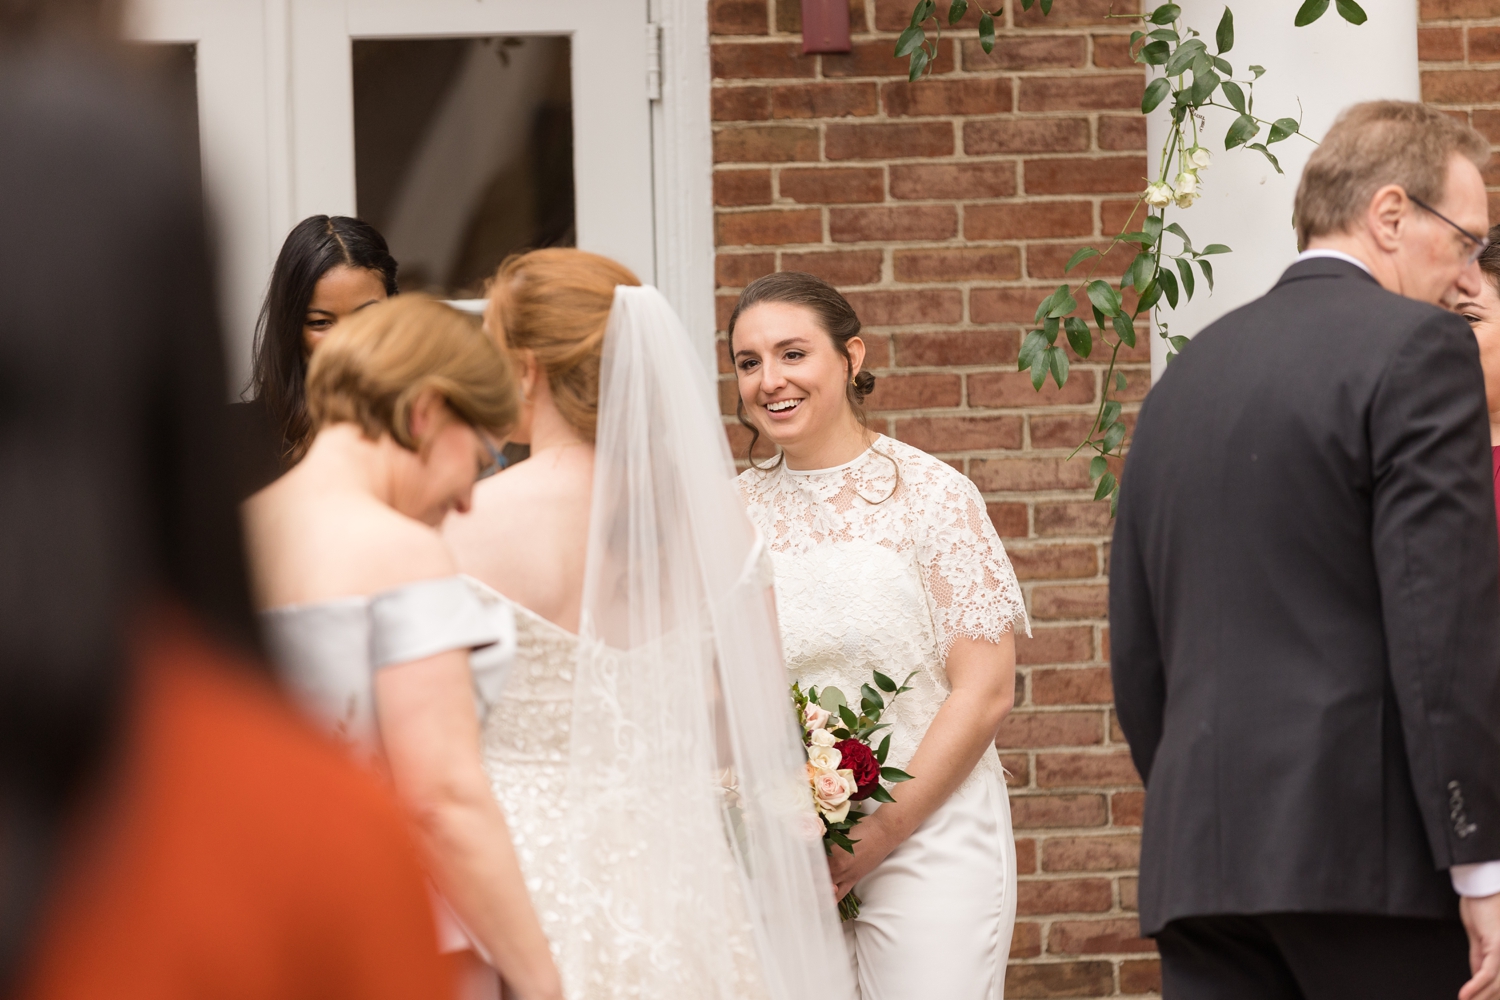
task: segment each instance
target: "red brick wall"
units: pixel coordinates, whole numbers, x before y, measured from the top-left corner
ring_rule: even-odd
[[[977,482],[1017,570],[1031,611],[1035,637],[1019,641],[1018,702],[998,741],[1009,771],[1021,877],[1019,911],[1007,997],[1154,997],[1160,977],[1151,944],[1138,938],[1134,896],[1142,793],[1112,712],[1105,607],[1109,524],[1106,509],[1091,500],[1085,460],[1067,461],[1098,401],[1100,367],[1076,359],[1068,386],[1036,394],[1014,366],[1023,327],[1077,245],[1119,231],[1145,175],[1144,120],[1137,110],[1144,76],[1125,54],[1128,30],[1106,26],[1111,0],[1059,0],[1049,18],[1010,2],[993,55],[979,49],[972,15],[961,31],[945,33],[934,76],[912,86],[891,53],[914,0],[851,0],[854,50],[850,55],[801,56],[798,0],[711,0],[720,326],[745,283],[779,268],[812,271],[843,288],[862,317],[878,386],[871,400],[872,426],[947,459]],[[1420,42],[1425,98],[1470,115],[1474,125],[1500,142],[1500,0],[1422,0]],[[1126,362],[1130,399],[1139,402],[1150,382],[1145,342]],[[733,413],[734,387],[721,349],[724,412]],[[1493,216],[1500,222],[1500,170],[1491,169]],[[1115,13],[1138,9],[1130,0],[1113,0]],[[730,426],[738,450],[746,438]]]
[[[1418,47],[1423,99],[1467,119],[1494,144],[1500,144],[1500,0],[1421,0],[1419,10]],[[1500,223],[1500,157],[1494,159],[1485,173],[1490,193],[1490,223]]]
[[[1091,501],[1086,460],[1065,461],[1090,419],[1099,391],[1099,368],[1076,360],[1067,388],[1036,393],[1015,366],[1022,328],[1078,243],[1118,230],[1145,173],[1142,71],[1125,56],[1125,30],[1105,26],[1109,0],[1059,0],[1051,16],[1009,12],[992,56],[981,52],[973,26],[944,36],[935,75],[912,86],[891,50],[912,9],[909,0],[853,0],[854,51],[848,55],[801,56],[797,0],[713,0],[712,10],[720,322],[747,281],[779,268],[813,271],[841,287],[861,315],[879,383],[870,401],[873,426],[951,461],[978,483],[1023,583],[1035,636],[1019,643],[1018,704],[998,741],[1012,780],[1012,803],[1022,881],[1008,997],[1143,996],[1158,988],[1151,944],[1137,937],[1134,874],[1142,793],[1111,714],[1105,612],[1106,509]],[[1127,360],[1132,400],[1141,398],[1150,379],[1145,349]],[[723,363],[725,412],[733,413],[734,388]]]

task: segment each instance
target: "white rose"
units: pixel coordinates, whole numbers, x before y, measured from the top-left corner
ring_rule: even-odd
[[[811,744],[817,746],[830,747],[834,746],[837,741],[833,735],[827,729],[819,728],[812,731],[809,735]]]
[[[838,822],[846,818],[849,808],[850,796],[857,791],[857,785],[854,779],[852,770],[821,770],[814,776],[813,783],[814,798],[818,808],[831,822]]]
[[[804,728],[809,731],[823,729],[830,717],[831,713],[812,702],[808,702],[804,709],[803,718]]]
[[[842,760],[842,753],[833,747],[814,745],[807,749],[808,762],[819,771],[835,771]]]
[[[1188,170],[1180,173],[1174,181],[1174,186],[1179,199],[1185,195],[1195,197],[1198,193],[1198,178],[1195,172]]]
[[[1195,192],[1180,192],[1175,200],[1176,205],[1181,208],[1189,208],[1199,195]]]
[[[1165,183],[1154,183],[1148,185],[1145,191],[1144,198],[1147,204],[1152,207],[1164,207],[1172,202],[1174,194],[1171,187]]]
[[[1196,146],[1187,151],[1187,160],[1195,170],[1199,170],[1207,168],[1211,165],[1212,159],[1210,152],[1204,148]]]

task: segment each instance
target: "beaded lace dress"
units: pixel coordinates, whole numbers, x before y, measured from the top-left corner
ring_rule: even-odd
[[[910,688],[883,718],[893,723],[888,765],[905,768],[950,690],[944,666],[946,654],[959,636],[996,641],[1015,626],[1030,634],[1023,599],[1011,565],[974,484],[950,466],[906,444],[879,435],[871,448],[848,464],[830,469],[797,472],[782,464],[772,471],[746,470],[738,481],[752,518],[766,540],[772,556],[783,649],[790,675],[805,687],[835,685],[853,700],[876,669],[898,681],[913,673]],[[965,784],[983,769],[1002,774],[999,756],[991,746]]]

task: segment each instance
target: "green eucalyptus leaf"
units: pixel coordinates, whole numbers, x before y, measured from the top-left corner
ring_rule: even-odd
[[[1338,13],[1347,21],[1355,25],[1363,24],[1367,19],[1367,15],[1361,6],[1353,0],[1336,0],[1336,8]]]
[[[1151,13],[1149,19],[1151,23],[1161,25],[1169,24],[1176,20],[1181,14],[1181,9],[1177,4],[1168,3],[1155,8]]]
[[[1112,492],[1115,486],[1116,479],[1112,473],[1106,473],[1099,481],[1094,498],[1096,501],[1101,500]]]
[[[1132,319],[1122,313],[1113,317],[1112,324],[1117,335],[1125,346],[1132,348],[1136,345],[1135,332]],[[1121,391],[1124,387],[1123,383],[1118,386]]]
[[[1160,282],[1154,281],[1142,290],[1136,307],[1143,312],[1152,308],[1157,304],[1162,295],[1162,286]]]
[[[1121,421],[1117,421],[1107,429],[1103,441],[1105,452],[1114,451],[1124,439],[1126,432],[1126,425]]]
[[[825,710],[836,714],[841,706],[845,705],[847,700],[843,692],[837,687],[831,685],[821,689],[816,699],[817,703]]]
[[[1151,81],[1145,89],[1140,107],[1143,113],[1149,113],[1159,106],[1162,102],[1171,92],[1171,85],[1168,78],[1162,77]]]
[[[1171,233],[1177,236],[1182,240],[1186,252],[1192,252],[1192,246],[1191,241],[1188,235],[1178,223],[1170,223],[1164,227],[1164,231]]]
[[[1210,293],[1212,293],[1214,285],[1213,270],[1209,261],[1200,259],[1197,262],[1209,287]]]
[[[1221,88],[1226,98],[1234,109],[1241,114],[1246,113],[1246,102],[1244,93],[1241,87],[1236,83],[1226,80],[1221,84]]]
[[[1092,247],[1083,247],[1076,251],[1069,259],[1065,267],[1065,272],[1071,270],[1081,262],[1090,258],[1100,256],[1099,251]]]
[[[1198,72],[1195,63],[1194,74],[1194,81],[1190,91],[1190,98],[1193,104],[1200,105],[1208,101],[1216,89],[1218,89],[1222,81],[1218,74],[1211,68],[1206,68],[1202,73]]]
[[[1148,65],[1161,65],[1167,62],[1172,52],[1169,43],[1164,40],[1157,40],[1149,43],[1140,50],[1140,61]]]
[[[1223,244],[1214,243],[1209,245],[1202,250],[1200,254],[1205,256],[1232,252],[1231,248]]]
[[[1095,456],[1090,463],[1090,477],[1091,481],[1096,480],[1108,471],[1108,461],[1102,456]]]
[[[1241,114],[1231,125],[1225,137],[1225,150],[1231,149],[1246,142],[1257,134],[1259,130],[1258,124],[1248,114]]]
[[[1040,352],[1046,349],[1047,339],[1041,330],[1031,330],[1023,341],[1018,358],[1018,371],[1023,371],[1033,366]]]
[[[1170,268],[1163,268],[1158,272],[1157,279],[1171,308],[1177,308],[1179,296],[1179,290],[1175,276]]]
[[[1263,154],[1279,174],[1284,173],[1277,159],[1264,144],[1257,143],[1247,144],[1247,149],[1257,150]]]
[[[979,26],[979,41],[984,52],[992,53],[996,39],[994,19],[990,13],[983,13],[980,19]]]
[[[1062,388],[1067,382],[1069,370],[1069,363],[1066,352],[1059,347],[1049,347],[1050,361],[1049,367],[1058,388]]]
[[[929,60],[929,55],[925,48],[919,47],[911,54],[909,68],[909,82],[916,82],[927,67]]]
[[[1179,257],[1174,262],[1180,276],[1183,291],[1187,299],[1191,301],[1195,288],[1195,278],[1189,261]]]
[[[913,26],[904,30],[898,38],[895,54],[896,58],[903,58],[909,56],[920,47],[925,40],[925,30],[919,26]]]
[[[1048,318],[1053,319],[1065,316],[1077,309],[1077,303],[1071,294],[1067,285],[1062,285],[1054,295],[1055,301],[1048,312]]]
[[[1064,326],[1068,342],[1080,358],[1087,359],[1092,351],[1092,334],[1086,322],[1077,318],[1070,317],[1065,322]]]
[[[1221,54],[1231,50],[1234,43],[1234,27],[1232,11],[1226,6],[1215,33],[1217,52]]]
[[[1326,12],[1330,4],[1330,0],[1305,0],[1297,12],[1293,23],[1299,27],[1315,22]]]
[[[1248,68],[1253,74],[1256,80],[1266,72],[1264,67],[1256,65],[1250,65]]]
[[[1299,124],[1295,119],[1285,118],[1276,121],[1272,124],[1266,144],[1278,142],[1298,133]]]
[[[968,4],[967,0],[952,0],[948,11],[947,18],[949,25],[955,25],[967,14]]]
[[[1106,316],[1114,316],[1119,314],[1122,307],[1120,295],[1109,283],[1103,280],[1095,279],[1086,286],[1086,292],[1090,301],[1099,312]]]

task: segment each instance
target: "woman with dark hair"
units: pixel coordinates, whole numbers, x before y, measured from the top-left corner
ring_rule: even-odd
[[[1005,781],[993,739],[1014,698],[1014,630],[1028,626],[1017,580],[975,484],[945,462],[867,429],[862,404],[876,383],[865,370],[859,318],[842,294],[813,275],[788,272],[765,276],[746,287],[728,322],[730,354],[738,377],[740,421],[780,449],[774,461],[743,472],[740,489],[771,553],[784,653],[791,676],[803,685],[859,692],[876,670],[911,685],[882,720],[892,722],[887,763],[911,774],[885,806],[867,803],[853,852],[834,848],[828,861],[838,898],[855,889],[863,905],[844,927],[854,956],[860,994],[866,998],[944,997],[948,1000],[998,1000],[1002,995],[1017,898],[1015,854]]]
[[[397,294],[397,266],[382,235],[370,224],[351,217],[316,215],[299,222],[287,236],[274,267],[256,330],[251,390],[271,433],[280,470],[298,462],[311,438],[305,396],[305,382],[310,355],[319,342],[344,319],[370,305]]]
[[[9,139],[0,158],[0,273],[0,575],[0,995],[33,1000],[88,998],[431,998],[451,987],[434,951],[425,888],[398,812],[377,785],[301,724],[277,695],[259,658],[241,545],[212,284],[196,187],[161,116],[97,48],[61,31],[40,45],[11,37],[12,19],[45,21],[50,4],[0,5],[0,128]]]

